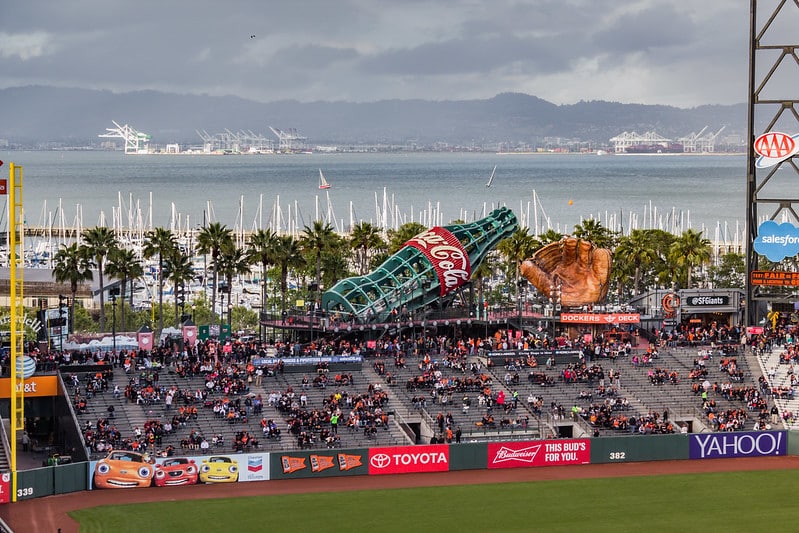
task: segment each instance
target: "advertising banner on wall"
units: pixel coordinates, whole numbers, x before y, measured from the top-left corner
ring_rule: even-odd
[[[421,446],[410,446],[375,448],[369,449],[369,475],[432,472],[443,472],[449,470],[449,445],[423,445]]]
[[[569,440],[553,440],[488,443],[488,468],[510,468],[586,464],[590,463],[590,439],[571,439]]]
[[[11,502],[11,474],[7,472],[3,472],[0,476],[0,504],[7,503]]]
[[[271,468],[271,479],[280,479],[364,475],[368,474],[368,451],[364,449],[338,449],[334,450],[321,450],[294,452],[274,453],[270,454]]]
[[[35,376],[25,379],[23,383],[21,392],[27,397],[34,397],[57,396],[58,392],[57,377],[52,375],[45,376]],[[2,378],[0,381],[0,398],[10,398],[11,386],[11,378]]]
[[[691,459],[728,458],[770,456],[781,456],[787,453],[787,440],[785,430],[776,432],[728,432],[705,434],[690,434],[689,453]]]
[[[90,462],[90,489],[106,489],[162,487],[202,484],[228,483],[269,480],[269,462],[267,453],[203,455],[203,456],[155,458],[145,453],[121,449],[110,452],[102,460]]]
[[[635,324],[640,323],[640,313],[562,313],[559,320],[563,323],[594,324]]]

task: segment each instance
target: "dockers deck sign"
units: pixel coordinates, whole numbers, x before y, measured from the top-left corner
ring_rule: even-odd
[[[560,322],[565,323],[600,324],[617,324],[640,323],[640,313],[562,313],[560,316]]]

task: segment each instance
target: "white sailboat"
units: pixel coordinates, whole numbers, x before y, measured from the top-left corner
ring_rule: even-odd
[[[320,178],[319,189],[327,189],[331,188],[331,186],[327,181],[323,174],[321,169],[319,169],[319,176]]]
[[[489,178],[485,186],[487,187],[487,188],[491,186],[493,181],[497,166],[495,165]]]

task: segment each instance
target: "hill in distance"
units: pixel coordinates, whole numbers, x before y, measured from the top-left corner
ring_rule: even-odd
[[[505,92],[489,99],[452,101],[387,100],[368,103],[283,101],[262,103],[229,96],[183,95],[149,91],[119,93],[93,90],[30,86],[0,89],[0,137],[15,145],[34,145],[44,143],[62,143],[75,146],[100,144],[98,135],[113,127],[112,120],[150,134],[154,144],[178,143],[198,145],[202,142],[197,130],[210,133],[248,131],[276,139],[269,129],[294,130],[307,138],[310,145],[441,143],[456,146],[481,146],[500,143],[535,143],[547,137],[574,139],[605,145],[609,139],[625,131],[644,133],[652,130],[667,138],[684,137],[707,126],[712,133],[725,125],[725,135],[746,135],[747,104],[709,105],[688,109],[657,105],[625,104],[601,101],[580,102],[572,105],[556,105],[531,95]]]

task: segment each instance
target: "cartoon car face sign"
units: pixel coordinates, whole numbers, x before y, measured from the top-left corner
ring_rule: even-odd
[[[212,456],[202,461],[200,466],[199,481],[203,483],[238,482],[239,472],[237,462],[229,457],[219,456]]]
[[[147,487],[151,485],[155,470],[148,455],[132,451],[116,450],[111,452],[104,458],[97,462],[94,472],[94,486],[100,488],[126,488]]]
[[[193,460],[182,457],[168,459],[159,464],[155,464],[155,476],[154,474],[155,485],[159,487],[196,484],[198,480],[199,469]]]

